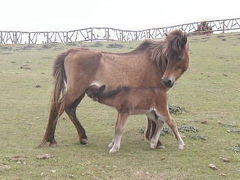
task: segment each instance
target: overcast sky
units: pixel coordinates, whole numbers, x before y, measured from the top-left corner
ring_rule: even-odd
[[[240,0],[159,0],[78,0],[1,0],[0,21],[0,30],[40,31],[61,30],[71,30],[94,26],[95,27],[109,27],[125,29],[131,29],[135,30],[156,27],[162,27],[166,26],[198,21],[240,17]]]

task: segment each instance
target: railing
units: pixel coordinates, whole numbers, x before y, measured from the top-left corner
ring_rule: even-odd
[[[164,37],[166,33],[167,33],[173,30],[178,29],[182,30],[188,33],[197,32],[199,25],[203,22],[196,22],[192,23],[178,25],[166,27],[141,30],[137,31],[116,29],[115,28],[101,27],[95,27],[69,31],[43,32],[32,32],[10,31],[0,31],[0,44],[37,44],[60,43],[68,43],[80,41],[92,41],[103,40],[107,41],[111,40],[126,41],[141,40],[149,38],[152,39],[156,39]],[[220,32],[224,33],[228,31],[235,31],[240,29],[240,18],[236,18],[232,19],[226,19],[209,21],[205,21],[211,28],[213,32]]]

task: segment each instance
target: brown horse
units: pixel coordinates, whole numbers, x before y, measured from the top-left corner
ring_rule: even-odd
[[[184,149],[185,144],[182,139],[175,123],[172,119],[169,113],[166,109],[168,109],[167,104],[167,97],[166,92],[159,88],[140,88],[120,87],[114,90],[105,91],[105,85],[102,86],[92,85],[86,90],[86,94],[93,99],[103,104],[113,107],[115,107],[119,114],[116,125],[115,132],[115,136],[111,143],[107,146],[112,149],[108,152],[112,153],[118,151],[120,147],[121,140],[126,122],[129,115],[140,114],[146,114],[149,120],[153,121],[156,125],[156,129],[152,135],[150,147],[154,149],[157,148],[164,148],[164,146],[158,143],[158,140],[165,121],[169,125],[178,141],[178,145],[179,149]]]
[[[97,84],[99,86],[105,84],[109,87],[116,88],[122,86],[126,86],[138,88],[150,88],[157,87],[162,89],[166,93],[173,86],[175,81],[187,70],[189,62],[187,39],[186,34],[179,30],[176,30],[168,34],[168,35],[164,40],[158,41],[147,40],[142,42],[135,50],[127,53],[117,53],[99,52],[81,48],[77,49],[72,49],[59,55],[55,61],[53,72],[53,76],[55,81],[50,113],[47,128],[40,147],[48,142],[53,146],[57,143],[54,136],[57,122],[62,113],[65,111],[75,126],[78,132],[80,143],[85,144],[87,143],[87,138],[85,130],[79,121],[76,115],[76,108],[83,98],[87,88],[93,84]],[[149,140],[155,132],[156,127],[156,123],[149,119],[146,136]],[[126,118],[120,112],[117,118]],[[168,112],[168,108],[161,110],[167,112]]]

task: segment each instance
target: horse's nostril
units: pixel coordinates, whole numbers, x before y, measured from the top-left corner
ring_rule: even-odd
[[[171,88],[172,87],[174,83],[169,79],[164,79],[162,80],[165,86],[169,88]]]

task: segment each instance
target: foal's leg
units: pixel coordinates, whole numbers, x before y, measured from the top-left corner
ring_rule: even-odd
[[[146,139],[150,141],[152,138],[156,130],[156,125],[157,127],[155,120],[157,117],[156,118],[156,113],[154,112],[150,112],[146,114],[147,116],[147,127],[145,133],[145,135]],[[157,146],[155,147],[161,149],[165,148],[163,144],[162,146],[162,144],[158,138]]]
[[[178,147],[181,151],[182,149],[183,151],[185,144],[182,138],[181,137],[176,124],[172,118],[170,114],[168,114],[168,116],[166,118],[166,122],[168,125],[172,130],[178,142]]]
[[[129,116],[128,113],[119,113],[118,116],[115,128],[115,135],[112,148],[110,149],[109,153],[113,153],[118,151],[120,149],[121,139],[123,134],[124,128],[125,127],[128,116]]]
[[[84,96],[84,94],[82,95],[78,98],[75,100],[73,104],[66,108],[66,110],[65,110],[68,115],[70,119],[73,123],[77,130],[79,137],[80,143],[83,144],[87,144],[87,137],[85,131],[85,130],[79,121],[76,115],[76,109],[79,103],[80,103]]]
[[[159,137],[162,130],[163,129],[164,121],[158,117],[156,113],[154,112],[156,111],[152,111],[146,114],[148,119],[148,122],[151,122],[151,127],[152,131],[148,137],[150,141],[150,148],[154,149],[157,148],[161,149],[165,148],[159,140]]]
[[[178,148],[182,150],[184,149],[185,144],[181,137],[176,124],[172,118],[169,112],[167,103],[162,104],[161,103],[157,109],[157,112],[159,116],[160,116],[163,121],[165,121],[172,130],[178,142]]]

